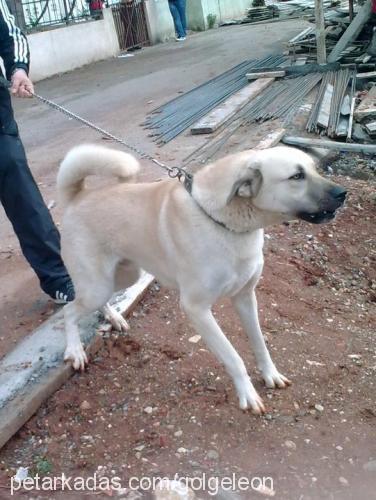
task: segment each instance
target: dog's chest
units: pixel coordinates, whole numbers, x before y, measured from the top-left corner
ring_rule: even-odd
[[[221,258],[215,259],[211,259],[211,274],[213,281],[213,285],[220,293],[220,295],[232,295],[237,293],[253,279],[257,280],[258,276],[261,271],[263,263],[263,256],[262,252],[263,242],[263,233],[262,231],[253,237],[245,238],[241,241],[226,242],[220,250]]]

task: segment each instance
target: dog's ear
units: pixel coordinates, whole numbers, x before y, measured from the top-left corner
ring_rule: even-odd
[[[227,200],[227,205],[236,196],[247,198],[251,198],[256,196],[261,186],[262,180],[262,175],[259,169],[253,169],[249,171],[247,177],[240,180],[235,183]]]

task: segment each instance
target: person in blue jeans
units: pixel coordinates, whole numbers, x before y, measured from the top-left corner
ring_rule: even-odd
[[[184,41],[186,38],[186,12],[185,14],[186,6],[186,0],[169,0],[169,6],[170,10],[173,20],[175,28],[176,34],[176,41]]]

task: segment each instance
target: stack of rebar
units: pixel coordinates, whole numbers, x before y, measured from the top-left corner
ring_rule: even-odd
[[[311,111],[306,127],[307,131],[316,133],[325,132],[328,137],[335,137],[339,135],[338,131],[341,118],[347,113],[343,108],[344,99],[346,94],[349,96],[347,100],[351,100],[354,85],[348,90],[350,79],[354,84],[356,71],[348,67],[337,71],[331,72],[324,74],[316,99]]]
[[[321,73],[314,73],[293,79],[289,79],[275,82],[252,102],[248,108],[244,123],[261,122],[278,118],[287,123],[292,119],[308,94],[319,82],[324,74]]]
[[[144,124],[145,127],[154,130],[152,136],[155,136],[155,141],[160,145],[169,142],[193,124],[219,104],[249,83],[245,75],[253,70],[266,67],[273,68],[281,66],[288,60],[286,56],[278,55],[266,57],[262,59],[246,61],[241,63],[229,70],[165,104],[153,111]]]

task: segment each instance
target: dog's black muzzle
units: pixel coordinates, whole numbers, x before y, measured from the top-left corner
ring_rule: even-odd
[[[312,213],[306,212],[299,212],[297,215],[299,218],[308,222],[315,224],[323,223],[332,220],[335,216],[336,210],[343,205],[346,197],[347,192],[342,186],[335,185],[327,192],[325,198],[320,204],[320,210],[316,212]]]

